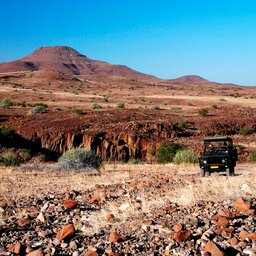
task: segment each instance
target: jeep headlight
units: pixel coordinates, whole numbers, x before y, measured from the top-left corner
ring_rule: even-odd
[[[226,159],[223,159],[221,160],[223,164],[224,163],[226,162]]]
[[[203,163],[206,164],[207,164],[207,160],[203,160]]]

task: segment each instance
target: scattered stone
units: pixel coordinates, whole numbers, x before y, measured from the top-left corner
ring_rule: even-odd
[[[69,224],[65,226],[57,233],[57,234],[56,238],[59,240],[63,240],[69,238],[74,235],[75,231],[73,224]]]
[[[251,233],[243,231],[241,231],[239,235],[240,238],[245,239],[256,240],[256,233]]]
[[[19,243],[16,243],[12,245],[11,245],[7,248],[9,252],[11,252],[15,254],[20,254],[21,253],[21,249],[22,247],[21,243],[17,242]]]
[[[94,203],[99,203],[101,201],[101,197],[99,195],[96,195],[92,196],[92,198],[88,201],[91,203],[96,204]]]
[[[43,252],[40,250],[33,250],[35,251],[31,251],[31,252],[26,255],[28,256],[44,256]]]
[[[30,223],[30,219],[27,215],[27,217],[25,217],[21,219],[19,219],[17,223],[19,225],[17,226],[23,227],[29,224]]]
[[[169,237],[179,243],[184,242],[189,239],[191,235],[191,231],[187,230],[183,230],[185,231],[180,231],[176,233],[170,234]]]
[[[99,254],[92,250],[88,250],[84,255],[85,256],[99,256]]]
[[[120,234],[116,231],[112,231],[110,232],[109,241],[112,243],[121,242],[125,241],[125,237]]]
[[[68,209],[74,209],[77,205],[78,204],[77,200],[73,199],[70,199],[66,200],[63,204],[64,207]]]
[[[208,241],[205,246],[204,249],[204,251],[211,253],[211,256],[223,256],[225,255],[223,251],[212,241]]]
[[[251,206],[251,203],[250,202],[243,199],[243,198],[239,198],[234,202],[233,206],[236,210],[240,212],[240,211],[245,212],[249,210]]]

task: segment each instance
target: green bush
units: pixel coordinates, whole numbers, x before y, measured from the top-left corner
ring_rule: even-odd
[[[7,151],[0,154],[0,166],[14,166],[19,164],[20,162],[17,154],[11,151]]]
[[[84,113],[82,109],[74,109],[73,111],[74,113],[79,115],[83,115]]]
[[[17,151],[19,159],[23,162],[25,162],[29,161],[32,157],[31,150],[27,149],[20,149]]]
[[[94,103],[90,105],[90,109],[101,109],[102,108],[101,105],[97,104],[98,103]]]
[[[20,102],[19,104],[18,102],[16,106],[21,107],[26,107],[26,105],[27,107],[26,102]]]
[[[249,126],[244,126],[240,128],[238,132],[240,135],[245,135],[252,134],[253,133],[253,129],[248,127]]]
[[[168,163],[173,161],[173,159],[178,151],[184,149],[184,146],[180,144],[172,142],[170,143],[161,145],[158,150],[157,156],[158,160],[158,163]]]
[[[219,101],[223,101],[221,102],[227,101],[223,98],[220,98]]]
[[[172,107],[171,109],[174,111],[181,111],[183,109],[180,107]]]
[[[198,112],[199,115],[202,116],[207,116],[208,114],[208,109],[202,108],[204,109],[200,109]]]
[[[3,99],[0,105],[1,108],[4,109],[9,109],[12,104],[10,100],[8,99]]]
[[[3,137],[11,139],[15,135],[15,131],[13,129],[6,127],[1,127],[0,130],[0,137]]]
[[[119,109],[124,109],[125,108],[125,104],[123,103],[118,103],[116,107]]]
[[[193,152],[189,150],[180,150],[182,151],[178,151],[175,156],[173,160],[173,161],[175,164],[190,163],[197,163],[198,161],[198,156]]]
[[[47,112],[47,108],[46,107],[41,105],[38,105],[29,110],[29,114],[33,115],[36,114],[40,114],[45,113]]]
[[[218,109],[218,106],[215,104],[213,104],[212,107],[214,109]]]
[[[160,107],[156,105],[154,105],[154,107],[153,105],[151,109],[154,110],[160,110]]]
[[[176,126],[180,129],[188,129],[190,126],[189,122],[188,122],[181,121],[177,123]]]
[[[133,164],[139,164],[140,162],[140,160],[138,159],[134,159],[130,160],[130,163]]]
[[[84,149],[75,148],[67,151],[60,157],[58,161],[59,169],[63,171],[86,171],[92,169],[97,169],[101,166],[102,162],[102,159],[96,155],[93,151],[87,151]]]
[[[248,160],[251,162],[256,162],[256,153],[254,152],[250,152],[248,156]]]

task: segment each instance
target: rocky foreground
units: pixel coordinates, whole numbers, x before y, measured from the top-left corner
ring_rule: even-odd
[[[70,190],[62,193],[52,190],[35,195],[10,199],[7,194],[0,197],[0,255],[28,255],[32,256],[51,255],[89,255],[93,256],[102,255],[114,256],[123,255],[209,255],[217,256],[228,255],[256,255],[256,197],[249,195],[243,198],[227,199],[223,198],[216,202],[210,200],[198,202],[188,206],[183,206],[172,202],[161,204],[163,192],[171,191],[176,187],[192,186],[203,181],[195,175],[191,175],[184,178],[175,178],[171,175],[154,174],[145,179],[145,177],[113,184],[95,184],[93,188],[84,191]],[[155,202],[153,203],[151,195],[154,195]]]

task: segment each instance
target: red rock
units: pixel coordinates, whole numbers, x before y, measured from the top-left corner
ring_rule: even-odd
[[[239,237],[243,239],[256,240],[256,233],[251,233],[243,231],[241,231],[239,235]]]
[[[0,201],[0,208],[6,208],[7,207],[7,203],[4,201]]]
[[[236,237],[233,237],[227,240],[230,244],[235,245],[239,244],[238,243],[238,241]]]
[[[74,226],[71,224],[69,224],[65,226],[57,233],[56,238],[59,240],[63,240],[69,238],[73,235],[74,235],[75,231]]]
[[[229,211],[225,210],[221,210],[218,212],[218,216],[219,215],[223,217],[227,217],[225,218],[232,219],[236,217],[236,215],[235,214]]]
[[[223,251],[212,241],[209,240],[206,244],[204,248],[204,251],[211,253],[211,256],[223,256],[225,255]]]
[[[26,255],[28,256],[44,256],[43,252],[40,250],[33,250],[35,251],[31,251],[31,252]]]
[[[214,221],[218,221],[218,220],[221,216],[218,214],[212,216],[211,215],[210,220]]]
[[[241,211],[245,212],[248,211],[251,207],[251,206],[250,202],[247,201],[242,198],[239,198],[234,202],[233,206],[237,211]]]
[[[84,255],[85,256],[99,256],[99,254],[92,250],[88,250]]]
[[[185,231],[182,231],[175,233],[169,235],[169,237],[179,243],[184,242],[189,239],[189,238],[191,235],[191,231],[187,230],[183,230]]]
[[[168,206],[164,208],[165,211],[169,211],[172,212],[176,210],[176,208],[172,206]]]
[[[73,199],[68,199],[70,200],[66,200],[63,204],[64,207],[70,209],[74,209],[77,205],[78,204],[77,200]]]
[[[12,245],[10,245],[7,249],[8,251],[13,253],[16,254],[20,254],[22,247],[21,243],[17,242],[19,243],[16,243]]]
[[[110,232],[109,241],[113,243],[125,241],[125,237],[115,231],[112,231]]]
[[[172,229],[176,232],[178,232],[182,230],[183,228],[184,227],[180,224],[177,224],[173,226]]]
[[[27,217],[25,217],[21,219],[19,219],[17,223],[19,225],[17,226],[23,227],[30,223],[30,219],[27,215]]]
[[[109,222],[114,222],[115,221],[115,217],[114,214],[107,214],[106,216],[106,220]]]
[[[90,194],[88,193],[89,194],[85,194],[82,196],[82,200],[86,201],[90,198]]]
[[[227,227],[229,224],[229,220],[225,217],[221,217],[218,219],[217,226],[222,227]]]
[[[101,197],[99,195],[95,195],[88,201],[91,203],[97,203],[101,201]]]

